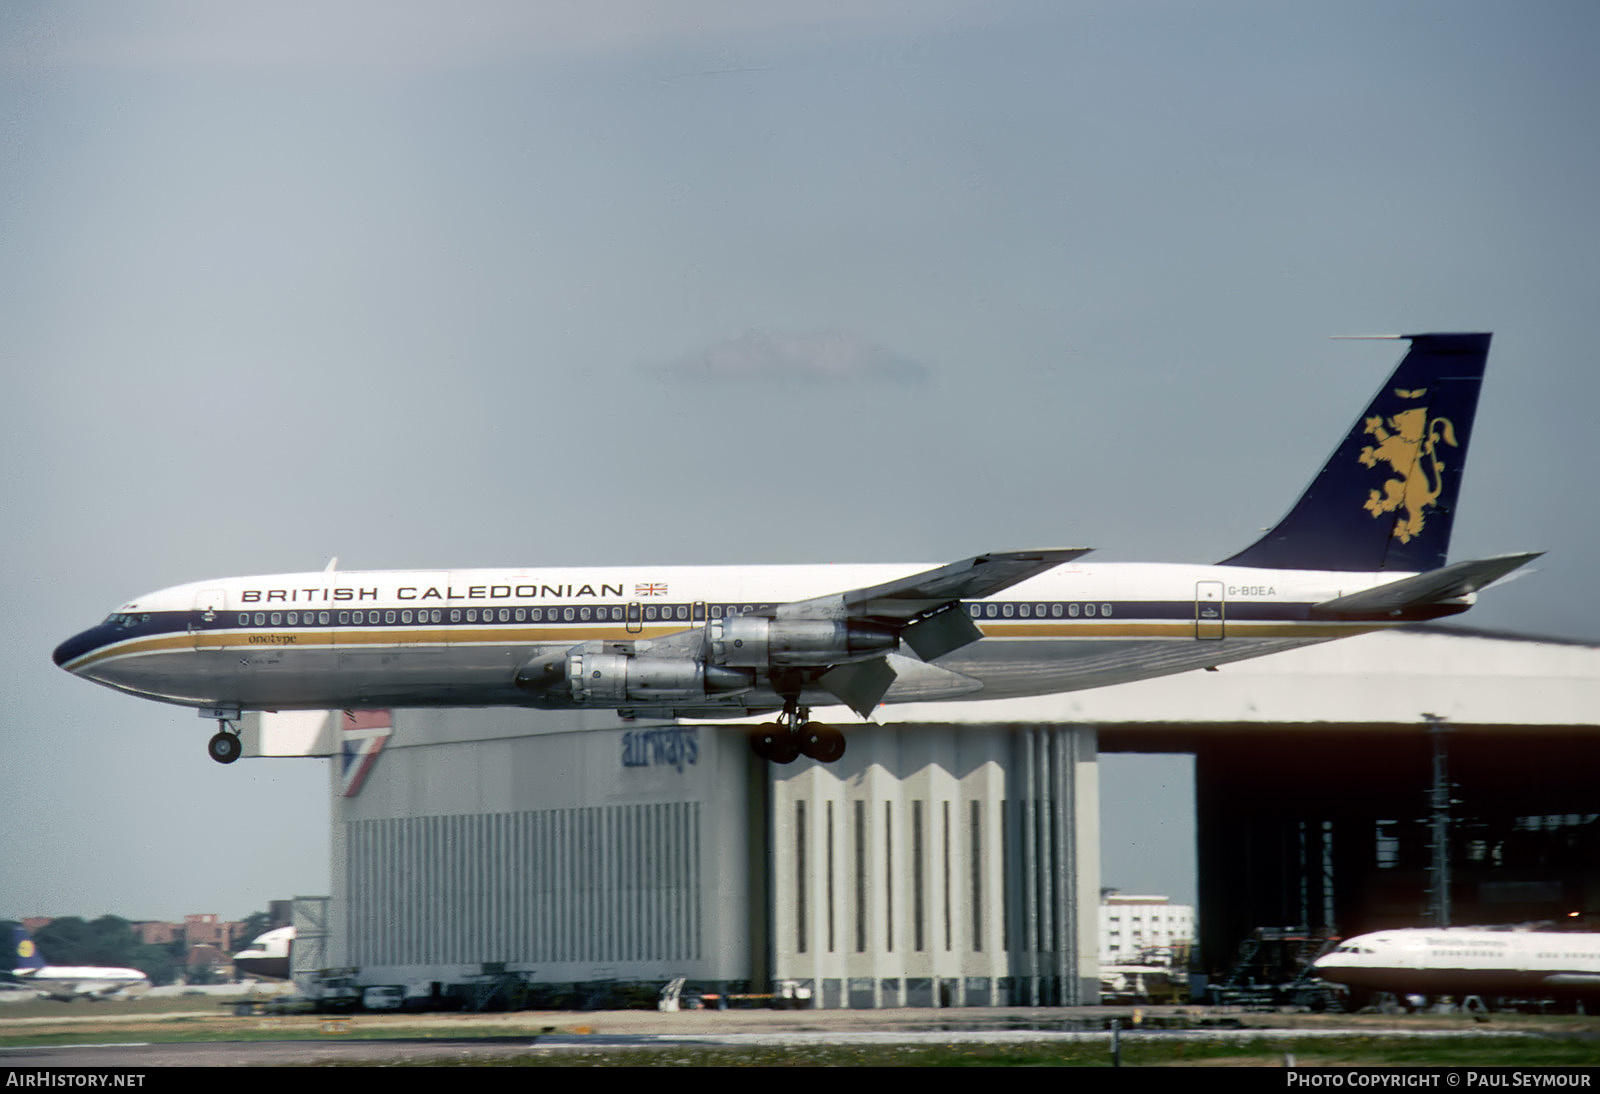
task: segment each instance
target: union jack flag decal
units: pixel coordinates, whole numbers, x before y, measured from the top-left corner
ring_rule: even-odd
[[[667,583],[638,583],[635,587],[635,596],[643,597],[667,595],[668,590]]]
[[[341,717],[340,750],[342,796],[349,798],[357,795],[392,731],[392,713],[388,710],[344,710]]]

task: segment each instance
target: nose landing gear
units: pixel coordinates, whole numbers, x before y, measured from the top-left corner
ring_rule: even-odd
[[[222,764],[230,764],[236,761],[242,753],[242,744],[236,732],[224,728],[208,740],[207,749],[211,759]]]
[[[822,763],[832,763],[843,757],[846,747],[845,735],[837,727],[809,720],[809,708],[801,707],[791,699],[777,721],[760,724],[750,738],[752,751],[761,759],[780,764],[793,763],[801,754]]]
[[[231,764],[237,761],[242,754],[242,745],[237,726],[241,711],[230,708],[207,708],[199,711],[200,717],[216,719],[219,730],[207,743],[207,752],[214,761],[221,764]]]

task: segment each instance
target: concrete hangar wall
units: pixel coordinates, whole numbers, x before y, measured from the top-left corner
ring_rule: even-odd
[[[1098,809],[1093,733],[1071,728],[916,725],[856,729],[841,763],[768,766],[749,752],[746,726],[622,723],[610,712],[560,716],[516,710],[399,710],[268,715],[246,722],[247,754],[329,756],[334,809],[327,965],[358,968],[361,983],[465,983],[505,971],[545,985],[686,978],[699,985],[764,987],[771,980],[798,979],[823,1007],[1092,1003],[1097,997]]]
[[[1196,752],[1203,946],[1223,954],[1253,925],[1294,922],[1346,929],[1360,920],[1360,886],[1370,879],[1374,817],[1417,815],[1422,784],[1398,780],[1431,712],[1489,748],[1491,793],[1530,781],[1502,757],[1527,752],[1543,774],[1594,770],[1577,754],[1600,753],[1600,648],[1433,630],[1376,635],[1142,684],[1018,700],[883,708],[879,726],[857,726],[840,764],[773,766],[754,760],[740,726],[621,723],[609,712],[559,716],[511,709],[267,715],[245,727],[247,755],[335,755],[329,965],[359,967],[362,983],[466,982],[504,970],[540,984],[673,979],[760,987],[772,978],[804,981],[822,1006],[1058,1004],[1095,1001],[1099,847],[1096,749]],[[1541,778],[1514,806],[1600,813],[1591,782],[1578,774],[1564,782]],[[1362,784],[1389,780],[1369,803]]]

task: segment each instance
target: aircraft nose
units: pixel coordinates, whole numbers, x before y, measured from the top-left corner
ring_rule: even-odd
[[[96,647],[101,642],[97,633],[98,627],[77,634],[58,645],[53,652],[53,660],[56,665],[64,668],[70,663]]]

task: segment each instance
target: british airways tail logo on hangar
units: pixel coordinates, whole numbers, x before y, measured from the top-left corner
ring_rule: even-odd
[[[1385,463],[1391,475],[1378,490],[1371,490],[1364,507],[1375,518],[1397,513],[1392,536],[1405,544],[1424,530],[1429,508],[1436,506],[1444,490],[1445,465],[1440,446],[1459,448],[1454,424],[1447,417],[1430,417],[1427,404],[1400,411],[1388,417],[1376,416],[1365,419],[1365,432],[1378,442],[1363,449],[1358,460],[1369,469]],[[1407,401],[1425,398],[1427,389],[1394,389],[1394,396]]]
[[[392,733],[392,712],[388,710],[343,710],[341,718],[340,749],[341,773],[341,796],[351,798],[358,795],[378,756]]]

